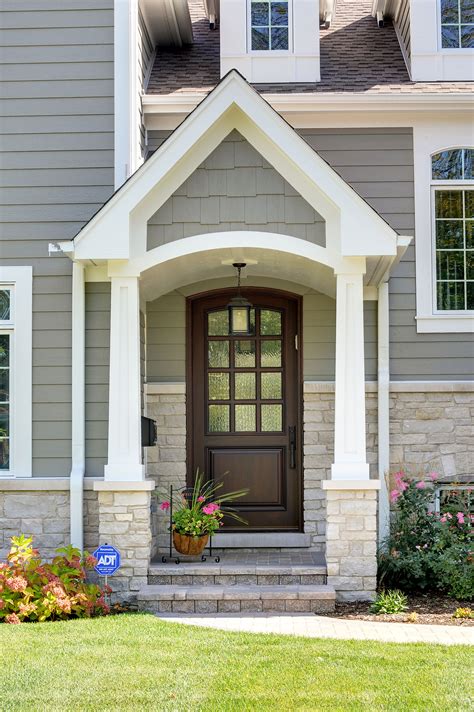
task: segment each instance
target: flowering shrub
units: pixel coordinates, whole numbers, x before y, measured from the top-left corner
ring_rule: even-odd
[[[472,526],[474,518],[469,512],[466,501],[458,494],[448,498],[450,505],[438,514],[433,511],[434,490],[432,486],[437,477],[433,472],[427,481],[410,478],[402,471],[395,474],[395,487],[390,494],[391,500],[395,507],[395,518],[389,538],[379,556],[379,568],[380,582],[387,586],[394,585],[406,591],[441,590],[454,597],[467,600],[474,598],[474,557],[472,539]]]
[[[215,482],[211,480],[205,482],[203,476],[198,472],[196,476],[194,487],[177,493],[172,512],[172,529],[180,534],[195,537],[214,534],[222,526],[224,515],[245,523],[243,519],[239,517],[237,513],[227,506],[223,507],[226,503],[242,498],[249,490],[244,490],[219,494],[224,482]],[[168,511],[172,504],[166,500],[160,503],[161,511]]]
[[[42,562],[38,550],[32,547],[32,537],[20,536],[11,538],[12,546],[5,563],[0,563],[0,619],[6,623],[15,624],[25,621],[42,621],[87,617],[107,614],[109,610],[104,597],[110,590],[85,582],[87,569],[92,569],[96,563],[96,559],[87,553],[82,556],[78,550],[70,546],[55,550],[57,554],[51,563]]]

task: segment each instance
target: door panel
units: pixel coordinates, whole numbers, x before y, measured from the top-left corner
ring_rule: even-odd
[[[299,408],[300,380],[298,355],[295,347],[299,312],[297,299],[259,291],[242,290],[253,306],[251,311],[252,335],[243,337],[229,335],[227,304],[233,293],[227,290],[216,295],[190,300],[188,334],[188,378],[191,383],[188,402],[188,456],[190,470],[188,478],[191,482],[197,468],[214,480],[226,473],[223,479],[226,490],[248,488],[250,493],[235,507],[249,523],[248,530],[299,530],[301,521],[301,459],[299,451]],[[241,525],[226,521],[226,529],[239,529]]]

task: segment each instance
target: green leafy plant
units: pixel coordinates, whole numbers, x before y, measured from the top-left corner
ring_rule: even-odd
[[[89,617],[108,614],[109,608],[105,601],[105,594],[111,592],[108,587],[102,588],[97,585],[86,582],[86,571],[93,568],[97,562],[95,558],[86,552],[83,556],[79,550],[69,546],[55,550],[57,554],[50,564],[41,560],[38,550],[33,548],[33,538],[20,535],[11,539],[11,548],[5,563],[0,563],[0,620],[10,624],[15,624],[27,621],[42,621]]]
[[[174,497],[172,515],[172,529],[180,534],[195,537],[215,534],[223,524],[224,515],[243,523],[247,523],[227,503],[240,499],[247,494],[248,490],[241,490],[229,492],[222,492],[225,483],[221,480],[217,482],[210,480],[205,481],[203,474],[197,471],[194,487],[175,493]],[[165,500],[160,503],[161,511],[168,511],[171,506],[171,501]]]
[[[474,611],[469,607],[458,607],[455,611],[452,617],[456,619],[474,619]]]
[[[386,591],[380,591],[370,609],[371,612],[377,614],[395,614],[404,612],[408,606],[408,600],[406,595],[399,590],[390,590]]]
[[[470,600],[474,599],[474,575],[472,537],[473,516],[464,508],[465,500],[453,496],[450,500],[450,506],[438,513],[434,512],[434,486],[436,476],[433,472],[427,480],[410,478],[402,471],[395,474],[395,487],[390,494],[395,511],[390,535],[379,553],[379,583],[385,586],[395,585],[405,591],[439,590],[459,599]]]

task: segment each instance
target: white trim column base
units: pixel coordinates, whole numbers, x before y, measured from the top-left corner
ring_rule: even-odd
[[[140,481],[145,479],[145,465],[133,465],[107,464],[104,468],[104,479],[109,482]]]
[[[339,462],[331,465],[331,474],[332,480],[368,480],[370,476],[368,463],[343,463]]]

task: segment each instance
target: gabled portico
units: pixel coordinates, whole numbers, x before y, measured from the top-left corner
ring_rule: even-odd
[[[100,279],[111,282],[110,386],[108,436],[108,459],[101,488],[111,492],[147,488],[140,437],[141,401],[140,345],[140,302],[145,303],[187,285],[230,275],[229,266],[234,260],[248,263],[252,280],[281,280],[309,288],[336,299],[334,458],[327,487],[329,503],[335,491],[346,491],[348,500],[354,490],[367,491],[369,499],[375,498],[376,480],[370,480],[366,449],[366,415],[364,361],[364,296],[376,297],[378,287],[387,281],[390,268],[407,247],[407,239],[399,237],[377,213],[350,188],[237,73],[232,71],[82,230],[73,242],[60,245],[75,262],[85,266],[85,279]],[[225,230],[187,236],[147,250],[147,222],[226,137],[236,129],[325,222],[325,240],[323,245],[280,232]],[[343,577],[334,560],[340,555],[331,552],[331,544],[348,533],[327,527],[327,559],[334,559],[333,575]],[[375,537],[375,513],[369,505],[366,516],[373,517]],[[371,580],[368,591],[372,591],[374,574],[365,573]]]

